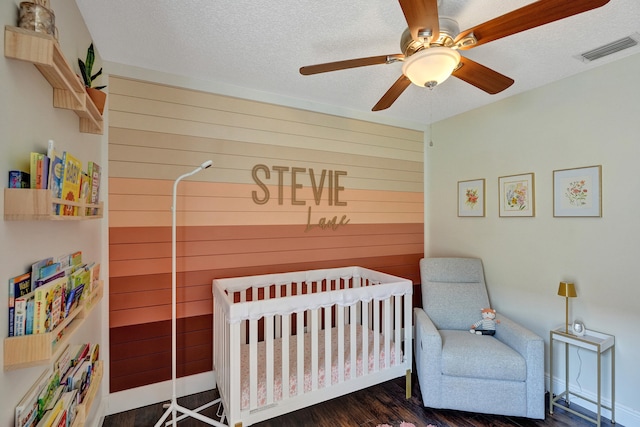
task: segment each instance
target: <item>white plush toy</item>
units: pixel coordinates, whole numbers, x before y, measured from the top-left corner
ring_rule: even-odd
[[[478,321],[471,326],[470,332],[479,335],[494,335],[496,330],[496,324],[500,322],[495,320],[496,314],[496,310],[489,308],[483,308],[481,311],[482,319]]]

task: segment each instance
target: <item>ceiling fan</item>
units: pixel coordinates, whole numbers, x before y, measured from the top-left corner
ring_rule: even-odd
[[[498,39],[594,9],[606,5],[610,0],[539,0],[520,8],[461,32],[455,20],[438,16],[438,0],[398,0],[408,25],[401,37],[401,54],[384,55],[339,61],[300,67],[300,74],[308,75],[378,64],[387,64],[403,61],[402,74],[371,110],[377,111],[389,108],[411,83],[432,89],[452,75],[490,94],[496,94],[506,89],[513,84],[514,80],[489,68],[459,54],[458,50],[467,50]]]

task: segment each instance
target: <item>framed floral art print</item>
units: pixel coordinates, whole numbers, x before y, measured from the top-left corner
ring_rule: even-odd
[[[601,178],[601,165],[570,169],[556,170],[553,173],[553,186],[554,198],[553,203],[554,217],[602,217]]]
[[[531,217],[535,216],[535,202],[534,173],[526,173],[526,174],[506,176],[499,178],[499,217]]]
[[[475,179],[477,180],[461,181],[458,182],[458,217],[485,217],[485,179]]]

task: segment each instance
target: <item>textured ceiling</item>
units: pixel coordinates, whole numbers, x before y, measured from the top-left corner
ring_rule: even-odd
[[[372,107],[401,74],[402,63],[371,66],[307,76],[299,75],[299,66],[363,57],[400,53],[400,36],[407,25],[397,0],[300,0],[296,1],[274,0],[190,0],[186,1],[166,0],[76,0],[102,60],[175,74],[225,85],[258,91],[268,98],[272,94],[295,105],[338,113],[345,110],[354,110],[371,120],[414,122],[417,127],[440,120],[640,52],[636,47],[587,64],[577,59],[576,55],[640,31],[640,0],[612,0],[603,7],[465,51],[463,55],[514,79],[515,84],[500,94],[490,95],[456,78],[451,78],[432,90],[411,85],[388,110],[370,113]],[[463,30],[528,4],[531,0],[440,0],[439,15],[454,18]]]

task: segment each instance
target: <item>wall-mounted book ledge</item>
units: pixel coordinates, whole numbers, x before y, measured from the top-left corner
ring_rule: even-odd
[[[90,312],[103,297],[103,281],[98,281],[90,293],[86,295],[79,305],[54,329],[50,332],[5,338],[4,343],[4,371],[26,368],[50,363],[59,350],[63,349],[75,332],[81,325]]]
[[[82,202],[77,202],[53,198],[51,190],[39,189],[27,189],[5,188],[4,201],[4,221],[21,220],[77,220],[98,219],[103,217],[103,203],[93,204],[89,204]],[[61,206],[61,211],[65,211],[64,207],[68,207],[67,211],[75,213],[72,215],[60,215],[54,213],[56,206]]]

